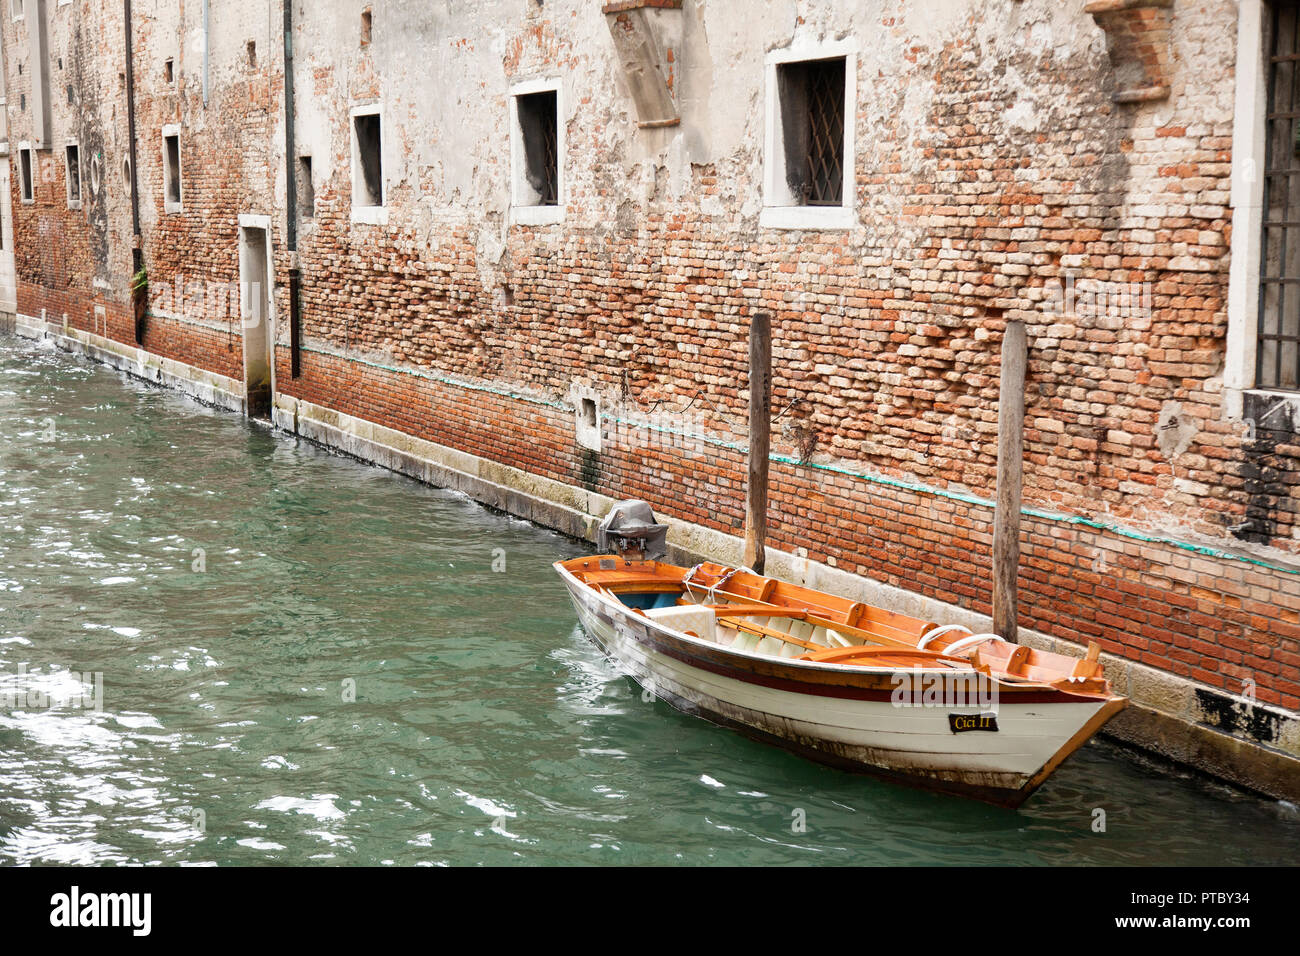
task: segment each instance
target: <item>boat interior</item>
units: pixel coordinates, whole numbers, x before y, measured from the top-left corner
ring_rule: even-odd
[[[746,569],[703,563],[688,569],[656,561],[630,561],[612,555],[572,559],[560,564],[583,584],[618,601],[633,613],[655,621],[672,630],[746,654],[819,663],[896,669],[916,667],[974,671],[1002,681],[1047,685],[1079,694],[1111,696],[1108,682],[1103,678],[1098,645],[1091,643],[1083,659],[1011,643],[992,633],[975,634],[962,625],[939,624],[763,576]]]

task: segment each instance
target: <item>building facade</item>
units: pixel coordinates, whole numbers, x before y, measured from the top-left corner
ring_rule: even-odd
[[[588,537],[610,499],[643,497],[671,521],[680,551],[736,561],[744,512],[748,321],[762,310],[773,320],[774,444],[768,570],[898,605],[931,620],[987,622],[1002,338],[1009,321],[1024,321],[1029,340],[1019,617],[1026,642],[1103,645],[1109,677],[1135,701],[1112,731],[1142,746],[1275,796],[1300,796],[1300,104],[1300,24],[1288,0],[861,0],[504,0],[462,5],[443,0],[134,0],[2,0],[7,156],[0,299],[18,327],[324,443]]]

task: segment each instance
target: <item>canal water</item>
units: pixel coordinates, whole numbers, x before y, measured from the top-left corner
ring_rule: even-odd
[[[0,863],[366,864],[1279,864],[1296,862],[1300,822],[1293,806],[1256,799],[1095,741],[1073,757],[1023,809],[1011,812],[824,768],[649,701],[587,642],[550,564],[588,547],[437,489],[358,463],[36,344],[0,333]]]

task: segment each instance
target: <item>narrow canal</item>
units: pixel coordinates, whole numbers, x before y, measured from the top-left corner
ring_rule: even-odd
[[[0,336],[0,863],[701,864],[1274,864],[1295,863],[1300,831],[1295,808],[1250,797],[1096,741],[1079,753],[1018,813],[826,769],[648,701],[587,642],[549,565],[587,547],[442,491],[340,457],[22,339]],[[102,673],[100,708],[79,677]]]

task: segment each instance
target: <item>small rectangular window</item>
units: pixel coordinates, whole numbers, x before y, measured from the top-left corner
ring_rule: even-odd
[[[312,172],[312,160],[310,156],[301,156],[298,161],[299,167],[297,180],[298,211],[301,219],[313,219],[315,199]]]
[[[795,205],[838,206],[843,204],[845,119],[845,58],[786,63],[778,68],[778,90],[786,184]]]
[[[33,181],[33,174],[34,158],[32,150],[28,148],[24,148],[19,151],[20,171],[20,192],[21,202],[30,203],[34,201]]]
[[[170,85],[174,83],[175,76],[174,69],[174,60],[169,58],[164,61],[164,80],[166,84]]]
[[[69,144],[66,148],[66,172],[67,200],[70,209],[80,206],[81,200],[81,173],[79,159],[79,149],[77,145]]]
[[[353,207],[381,207],[384,203],[384,188],[382,164],[382,132],[380,115],[376,112],[354,115]]]
[[[179,133],[165,132],[163,137],[164,149],[164,187],[165,211],[179,211],[182,201],[182,174],[179,141]]]
[[[558,109],[558,97],[555,89],[516,96],[517,119],[522,150],[519,187],[516,192],[517,205],[552,206],[559,204]]]

